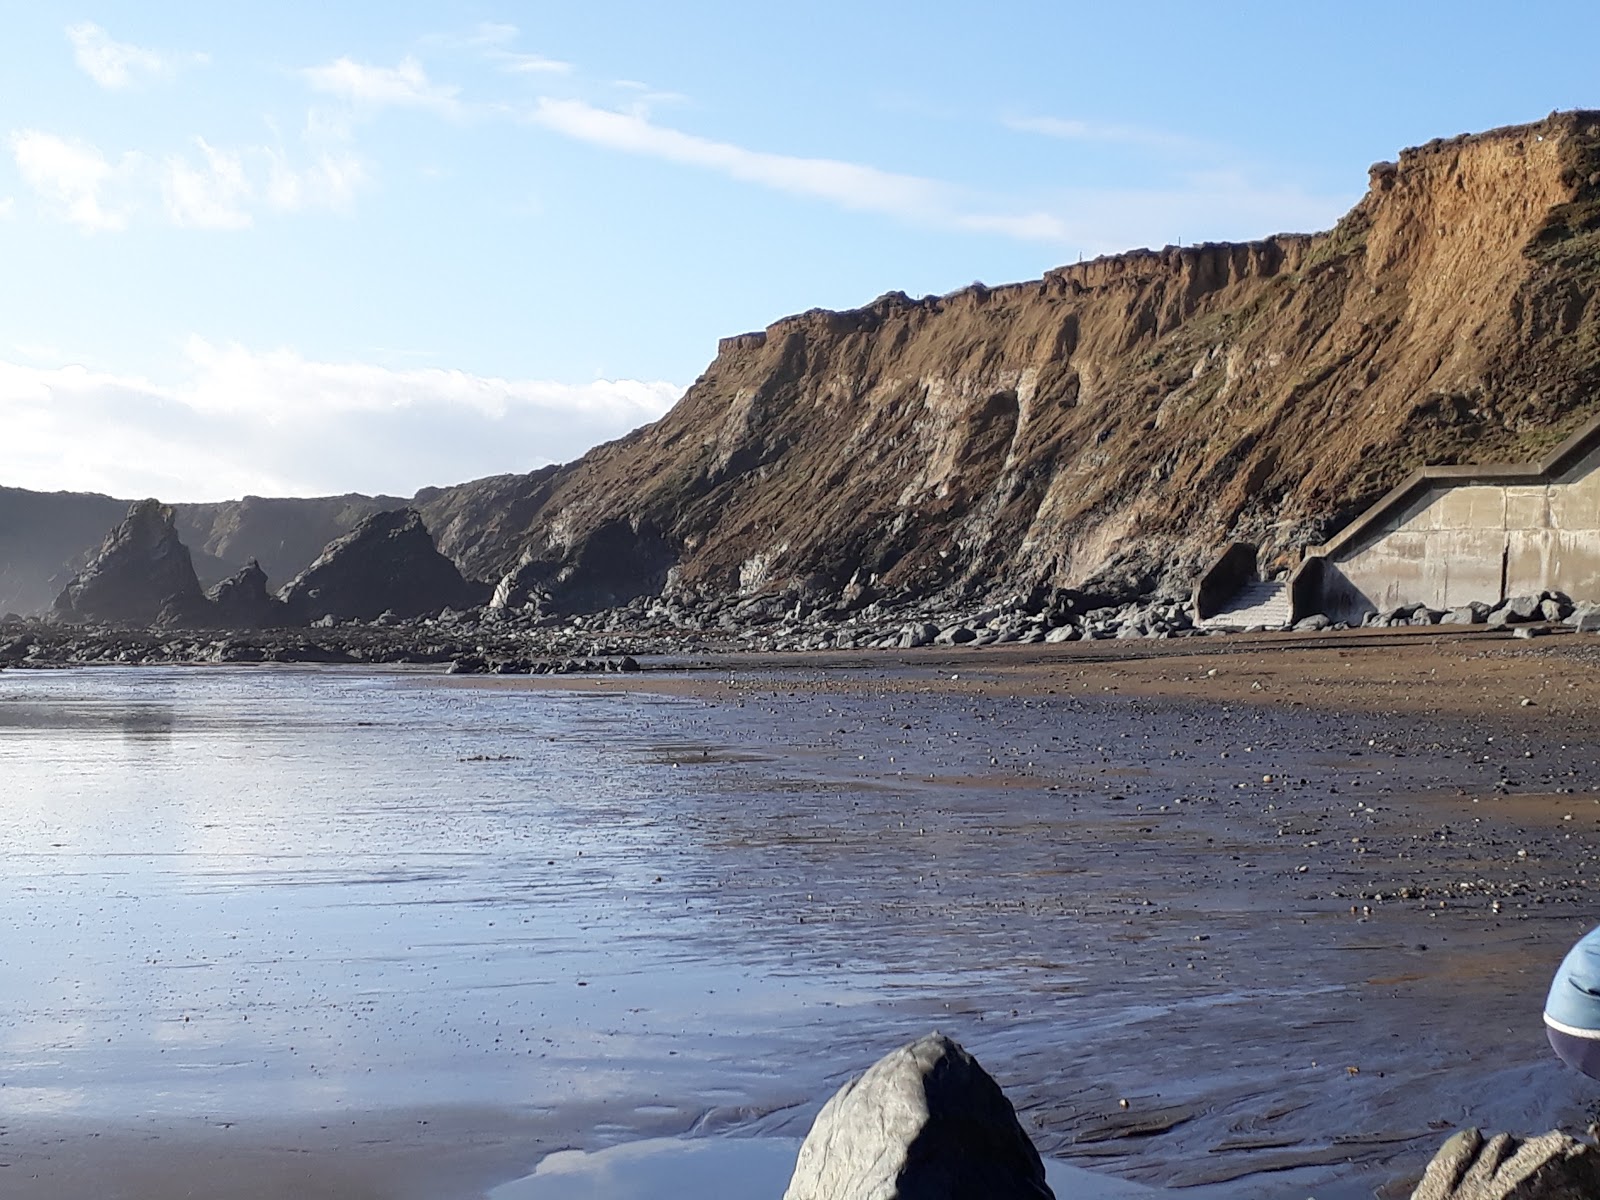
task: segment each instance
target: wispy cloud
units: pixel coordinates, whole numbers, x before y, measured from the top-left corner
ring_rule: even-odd
[[[1190,155],[1204,153],[1212,149],[1208,143],[1181,135],[1137,126],[1049,116],[1024,116],[1012,115],[1001,119],[1004,126],[1015,131],[1040,135],[1060,140],[1142,147],[1172,153]]]
[[[12,133],[8,142],[22,180],[58,216],[88,233],[120,230],[127,225],[130,198],[125,195],[127,181],[141,168],[142,159],[130,153],[114,164],[92,145],[36,130],[25,130]]]
[[[251,200],[253,190],[241,154],[217,149],[201,138],[195,138],[196,144],[203,158],[203,164],[197,168],[181,158],[168,159],[163,187],[168,215],[177,227],[211,229],[246,229],[254,222],[244,206]]]
[[[511,48],[521,39],[521,30],[514,24],[503,22],[482,22],[466,32],[432,34],[422,39],[423,44],[451,50],[475,52],[509,74],[564,75],[573,73],[575,69],[572,63]]]
[[[658,124],[636,114],[599,108],[580,100],[540,99],[529,117],[535,124],[562,135],[624,153],[640,155],[708,170],[748,183],[828,202],[847,209],[878,213],[933,226],[978,232],[992,232],[1033,240],[1063,240],[1068,232],[1054,216],[1041,212],[1016,214],[988,212],[967,203],[960,189],[935,180],[834,159],[791,156],[759,151],[694,135]]]
[[[0,401],[14,435],[0,444],[0,477],[14,486],[95,490],[115,495],[156,495],[169,500],[219,499],[247,494],[309,495],[358,490],[406,495],[423,486],[518,471],[575,457],[596,442],[611,438],[660,416],[683,391],[670,383],[620,380],[578,384],[494,378],[435,368],[395,369],[370,363],[314,361],[290,350],[262,352],[192,337],[185,346],[182,379],[171,384],[75,366],[44,367],[0,360]],[[352,460],[347,447],[361,445],[365,453]]]
[[[92,22],[79,22],[66,27],[66,36],[72,45],[76,64],[101,87],[114,90],[130,87],[143,78],[158,78],[170,76],[182,65],[209,61],[205,54],[181,54],[154,50],[113,40],[103,28]]]
[[[425,109],[451,116],[458,116],[462,110],[458,86],[433,83],[420,61],[408,55],[396,67],[384,67],[358,62],[348,57],[342,57],[329,64],[304,69],[300,74],[314,91],[334,96],[358,108],[374,111],[390,107]]]
[[[281,146],[259,145],[225,148],[196,137],[190,154],[171,154],[160,160],[130,152],[113,161],[94,145],[33,129],[13,133],[8,142],[22,179],[51,214],[87,232],[118,232],[151,210],[157,199],[169,223],[182,229],[239,230],[253,226],[255,212],[265,209],[288,213],[319,209],[347,211],[370,178],[365,163],[351,151],[336,145],[310,148],[307,158],[297,162]],[[0,205],[0,216],[10,215],[10,200]]]
[[[0,220],[7,220],[12,219],[15,215],[15,199],[11,196],[0,197]]]

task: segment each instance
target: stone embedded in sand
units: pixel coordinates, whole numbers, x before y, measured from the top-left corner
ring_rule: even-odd
[[[152,498],[132,503],[125,519],[108,534],[98,552],[58,595],[53,606],[60,619],[73,622],[104,622],[139,626],[204,623],[205,604],[189,551],[176,534],[173,509]]]
[[[999,1086],[963,1048],[937,1032],[892,1052],[842,1087],[823,1107],[802,1147],[784,1200],[962,1200],[974,1196],[992,1200],[1054,1200],[1039,1156]]]
[[[1468,1128],[1451,1137],[1434,1157],[1412,1196],[1412,1200],[1585,1200],[1600,1195],[1600,1150],[1557,1131],[1522,1140],[1502,1133],[1486,1140],[1477,1128]]]

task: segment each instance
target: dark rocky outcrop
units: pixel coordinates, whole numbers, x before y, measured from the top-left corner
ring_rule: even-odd
[[[475,605],[487,598],[487,588],[465,580],[452,562],[439,553],[420,515],[410,508],[370,516],[349,533],[329,544],[315,562],[278,592],[292,622],[303,623],[322,619],[370,621],[387,612],[401,618]]]
[[[288,608],[267,589],[267,574],[253,557],[235,574],[217,584],[207,595],[214,623],[220,627],[231,629],[261,629],[278,627],[289,623]]]
[[[91,622],[147,626],[203,623],[207,607],[189,553],[176,532],[173,509],[151,498],[131,504],[125,519],[109,533],[98,552],[55,599],[54,609],[60,619],[74,623]]]
[[[1589,1200],[1600,1195],[1600,1149],[1556,1131],[1523,1140],[1504,1133],[1485,1139],[1479,1130],[1471,1127],[1451,1137],[1433,1158],[1411,1200]]]
[[[346,533],[372,513],[405,507],[405,499],[353,494],[340,496],[272,499],[251,496],[229,501],[172,505],[178,536],[188,548],[201,587],[209,587],[241,569],[251,559],[256,559],[271,578],[288,580],[308,566],[329,542]],[[52,600],[95,553],[107,531],[125,516],[131,501],[97,494],[66,492],[44,493],[0,486],[0,612],[43,613],[50,610]]]
[[[495,589],[494,602],[501,606],[513,606],[534,602],[549,612],[587,612],[624,606],[633,600],[661,594],[679,551],[650,523],[618,519],[602,524],[589,536],[571,547],[557,542],[528,553],[517,569],[502,579]]]
[[[1039,1156],[999,1086],[963,1048],[937,1032],[894,1051],[842,1087],[822,1108],[802,1147],[784,1200],[967,1200],[1054,1200]]]

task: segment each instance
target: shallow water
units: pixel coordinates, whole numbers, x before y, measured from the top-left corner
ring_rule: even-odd
[[[539,1105],[639,1092],[650,1076],[674,1072],[674,1059],[796,1023],[807,1013],[871,1003],[872,991],[845,970],[820,975],[753,945],[738,954],[700,939],[716,881],[685,874],[666,797],[673,772],[651,737],[674,700],[440,691],[402,678],[313,671],[128,671],[0,675],[0,776],[7,799],[0,895],[0,1037],[9,1109],[100,1116],[217,1110],[231,1114],[459,1102]],[[659,874],[674,870],[670,904],[659,899]]]
[[[1549,909],[1491,921],[1485,906],[1350,912],[1351,887],[1479,877],[1492,866],[1453,847],[1438,863],[1395,809],[1415,787],[1471,786],[1505,767],[1476,754],[1420,755],[1373,722],[1122,702],[984,700],[898,691],[820,697],[799,686],[714,703],[651,694],[550,692],[428,675],[317,669],[170,668],[0,674],[0,1106],[10,1118],[128,1127],[162,1119],[216,1125],[472,1106],[536,1113],[565,1137],[533,1147],[594,1151],[664,1135],[748,1132],[548,1164],[540,1188],[596,1176],[662,1180],[674,1154],[685,1170],[800,1136],[825,1095],[885,1051],[935,1027],[960,1039],[998,1076],[1042,1150],[1163,1184],[1237,1179],[1229,1195],[1334,1196],[1422,1162],[1452,1123],[1540,1129],[1581,1115],[1585,1096],[1546,1053],[1536,1017],[1547,970],[1589,914]],[[1565,837],[1517,834],[1546,872],[1584,849]]]
[[[659,1200],[666,1197],[694,1196],[697,1200],[780,1200],[793,1170],[800,1143],[787,1139],[708,1138],[695,1140],[647,1139],[593,1152],[569,1151],[548,1155],[531,1176],[499,1186],[490,1192],[488,1200]],[[1160,1190],[1100,1175],[1053,1160],[1045,1161],[1048,1182],[1057,1196],[1074,1200],[1154,1200],[1164,1194]],[[1185,1193],[1192,1200],[1218,1200],[1203,1188]]]

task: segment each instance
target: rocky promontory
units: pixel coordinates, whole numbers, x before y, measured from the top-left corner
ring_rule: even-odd
[[[176,532],[173,509],[151,498],[134,503],[123,520],[107,536],[99,551],[57,597],[53,608],[59,617],[71,623],[100,622],[144,626],[188,624],[196,620],[206,605],[189,553]]]
[[[301,624],[316,621],[371,621],[387,613],[397,618],[409,618],[451,607],[466,608],[485,600],[487,589],[465,580],[452,562],[439,553],[421,516],[413,508],[371,515],[349,533],[331,542],[311,565],[282,588],[278,595],[292,623]]]

